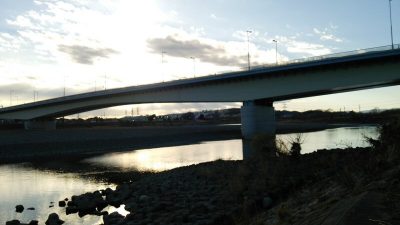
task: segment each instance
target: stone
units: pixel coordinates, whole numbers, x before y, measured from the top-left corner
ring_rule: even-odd
[[[8,221],[7,220],[6,225],[20,225],[20,221],[18,220],[13,220],[12,221]]]
[[[103,218],[104,225],[108,225],[117,224],[121,223],[124,219],[124,216],[120,215],[118,212],[114,212],[108,215],[104,215]]]
[[[31,207],[27,208],[27,210],[35,210],[35,208],[34,207]]]
[[[264,197],[262,201],[262,206],[264,209],[268,209],[272,206],[273,202],[272,198],[268,197]]]
[[[72,205],[73,206],[70,206],[66,207],[66,213],[67,215],[71,214],[76,213],[78,212],[78,208],[77,207]]]
[[[36,220],[31,220],[29,224],[27,225],[38,225],[38,221]]]
[[[139,196],[138,200],[141,202],[147,202],[150,198],[150,197],[146,195],[143,195]]]
[[[59,207],[65,207],[66,206],[66,202],[64,201],[59,201],[58,203]]]
[[[48,217],[47,221],[44,223],[47,225],[60,225],[64,223],[64,221],[59,218],[58,214],[54,213],[51,213]]]
[[[16,212],[18,213],[22,213],[24,209],[24,206],[22,205],[18,205],[14,208],[16,208]]]
[[[103,198],[101,193],[98,191],[93,192],[95,193],[90,193],[90,192],[77,196],[72,196],[71,201],[68,202],[66,211],[68,215],[69,214],[78,212],[80,216],[84,216],[88,214],[91,214],[96,215],[105,208],[108,204]]]

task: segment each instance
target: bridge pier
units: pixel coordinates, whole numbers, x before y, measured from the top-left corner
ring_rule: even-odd
[[[29,121],[24,121],[24,126],[25,130],[55,130],[56,128],[56,120],[27,120]]]
[[[247,101],[243,102],[243,106],[241,108],[241,130],[242,134],[244,151],[243,152],[243,158],[245,159],[249,158],[254,155],[256,146],[251,146],[253,142],[258,142],[261,140],[255,140],[259,137],[262,139],[269,139],[261,141],[269,146],[276,144],[275,143],[276,126],[275,117],[275,111],[273,106],[273,102],[268,100],[255,100],[253,101]]]

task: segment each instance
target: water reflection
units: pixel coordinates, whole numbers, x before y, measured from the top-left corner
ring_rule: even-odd
[[[168,147],[141,150],[123,153],[107,154],[103,156],[92,158],[85,161],[89,163],[128,169],[148,170],[161,171],[170,169],[219,159],[230,160],[239,160],[247,158],[253,154],[253,150],[251,147],[251,141],[244,141],[237,139],[238,140],[218,141],[208,142],[192,145]],[[319,149],[326,149],[352,147],[365,147],[369,145],[365,141],[364,135],[375,138],[377,135],[377,128],[372,126],[370,127],[338,128],[321,131],[305,133],[304,136],[305,139],[302,145],[302,154],[309,153]],[[290,141],[294,134],[281,134],[276,137],[286,142]]]
[[[149,170],[160,171],[204,162],[213,161],[218,159],[229,160],[241,160],[243,157],[241,140],[229,140],[227,141],[220,141],[206,142],[199,144],[181,146],[157,148],[121,153],[110,154],[85,160],[87,163],[106,165],[112,167],[117,167],[127,169]]]
[[[71,174],[62,174],[37,170],[21,165],[0,166],[0,224],[5,224],[7,220],[17,219],[25,223],[37,218],[42,225],[50,213],[57,212],[67,224],[102,224],[102,218],[94,216],[87,216],[80,218],[76,214],[65,217],[65,209],[57,206],[58,201],[74,195],[105,188],[110,185],[100,182],[83,179]],[[231,160],[240,160],[252,153],[250,149],[243,148],[251,144],[240,140],[206,142],[200,144],[143,150],[124,153],[109,154],[99,157],[88,159],[87,162],[126,169],[153,170],[159,171],[218,159]],[[326,149],[351,146],[355,147],[368,145],[364,140],[364,135],[374,138],[378,135],[376,127],[358,127],[354,128],[340,128],[308,133],[305,134],[305,141],[302,146],[302,153],[306,153],[321,149]],[[26,208],[22,214],[15,213],[16,204],[22,204]],[[111,212],[117,210],[122,214],[127,213],[122,207],[116,209],[112,207],[105,209]],[[292,135],[276,135],[283,140],[288,140]],[[25,210],[29,207],[35,207],[33,211]],[[55,202],[53,207],[49,208],[51,201]]]
[[[23,165],[6,165],[0,167],[0,191],[1,195],[0,208],[0,224],[5,224],[6,221],[17,219],[22,222],[27,223],[32,220],[37,220],[43,225],[49,214],[55,212],[59,214],[61,218],[67,222],[64,224],[98,224],[102,222],[101,217],[87,216],[80,218],[76,214],[65,217],[65,208],[58,207],[58,201],[70,196],[100,189],[111,186],[106,184],[77,177],[71,174],[60,174],[32,169]],[[22,213],[15,213],[15,207],[17,204],[21,204],[26,208]],[[36,210],[27,210],[28,207],[34,207]]]
[[[377,128],[374,126],[365,126],[361,127],[351,127],[330,129],[321,131],[314,132],[304,133],[304,142],[302,145],[302,154],[309,153],[321,149],[345,148],[348,147],[366,147],[369,145],[365,140],[365,136],[373,138],[377,138],[378,134]],[[295,135],[291,134],[286,134],[284,135],[277,135],[277,137],[287,142],[289,140]]]

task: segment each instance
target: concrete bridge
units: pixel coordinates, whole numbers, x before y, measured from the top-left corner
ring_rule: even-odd
[[[397,44],[394,49],[390,46],[336,54],[293,61],[273,66],[265,67],[261,66],[249,70],[167,82],[113,89],[74,95],[57,98],[0,109],[0,119],[26,120],[26,128],[55,126],[54,118],[92,110],[115,106],[131,104],[152,103],[208,102],[243,102],[242,111],[242,133],[245,138],[252,137],[257,134],[275,134],[275,117],[273,105],[274,101],[285,100],[365,89],[395,85],[400,84],[400,48]]]

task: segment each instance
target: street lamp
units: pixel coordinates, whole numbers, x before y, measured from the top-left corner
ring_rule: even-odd
[[[391,41],[392,49],[394,49],[393,36],[392,20],[392,15],[391,4],[392,0],[389,0],[389,5],[390,17],[390,21],[391,37]]]
[[[274,39],[274,40],[271,41],[275,42],[275,46],[276,60],[276,64],[278,64],[278,54],[277,45],[278,41]]]
[[[161,70],[163,70],[164,58],[164,54],[168,53],[162,50],[161,55],[162,56],[161,59],[162,59],[161,62],[162,66],[161,64]],[[165,81],[165,77],[164,73],[162,74],[163,78],[163,83]]]
[[[9,95],[10,101],[10,106],[12,106],[12,102],[13,98],[14,90],[10,90],[10,97]]]
[[[253,33],[251,32],[253,31],[247,30],[246,33],[247,33],[247,37],[248,51],[248,70],[250,70],[250,61],[249,46],[249,34]]]
[[[195,70],[195,57],[191,57],[189,58],[193,60],[193,67],[194,79],[196,77]]]

